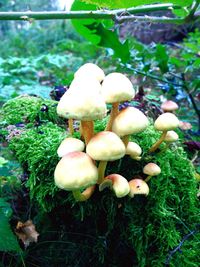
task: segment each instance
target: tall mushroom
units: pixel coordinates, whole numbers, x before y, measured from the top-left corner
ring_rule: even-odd
[[[92,77],[97,80],[101,83],[103,80],[105,76],[104,71],[99,67],[95,64],[91,63],[87,63],[83,65],[75,72],[74,77],[77,78],[82,77],[86,77],[90,79]]]
[[[54,175],[55,184],[60,188],[68,191],[72,191],[74,196],[77,201],[84,201],[88,199],[93,191],[93,185],[95,185],[98,179],[98,170],[93,161],[86,153],[82,152],[71,152],[61,158],[61,159],[58,163],[55,170]],[[88,187],[90,188],[90,192],[87,191],[87,189],[81,194],[81,190]]]
[[[156,120],[154,124],[154,128],[159,131],[162,131],[162,134],[159,139],[155,144],[153,144],[149,151],[150,152],[154,152],[160,145],[164,140],[166,136],[168,131],[173,130],[179,126],[179,121],[177,117],[174,114],[167,112],[159,116]]]
[[[101,86],[98,81],[93,80],[86,82],[86,80],[82,80],[78,82],[80,90],[69,89],[63,96],[58,104],[57,109],[57,113],[61,116],[68,118],[76,119],[81,120],[82,130],[86,145],[92,137],[94,133],[93,132],[93,120],[101,119],[105,116],[107,111],[105,102],[103,98],[99,92],[99,87]]]
[[[100,162],[98,168],[99,177],[98,180],[98,184],[99,184],[103,181],[106,167],[107,165],[107,161],[113,161],[122,158],[125,154],[125,147],[123,143],[119,137],[114,133],[109,131],[104,131],[98,133],[91,139],[86,148],[86,151],[89,156],[95,160],[99,160]]]
[[[112,104],[111,115],[110,113],[110,118],[107,125],[105,130],[107,131],[111,131],[113,122],[118,113],[118,107],[120,102],[128,101],[132,99],[135,95],[135,91],[131,82],[126,76],[120,73],[114,72],[116,73],[111,73],[106,76],[102,84],[102,89],[101,91],[106,103],[108,103]]]
[[[124,141],[125,146],[127,146],[129,141],[129,135],[132,134],[139,133],[145,130],[149,124],[148,118],[138,109],[133,107],[127,107],[119,113],[113,122],[112,131],[116,133],[118,136],[122,137],[123,143]]]

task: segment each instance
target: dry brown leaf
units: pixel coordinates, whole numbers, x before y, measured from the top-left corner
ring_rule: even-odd
[[[18,222],[16,227],[15,232],[19,239],[22,240],[23,244],[24,244],[25,248],[27,248],[31,242],[37,242],[37,240],[39,235],[40,234],[36,231],[35,226],[31,220],[29,220],[24,223],[23,223],[20,221]]]

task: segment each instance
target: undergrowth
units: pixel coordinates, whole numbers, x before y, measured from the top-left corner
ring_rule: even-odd
[[[153,126],[149,126],[144,132],[130,137],[143,148],[142,161],[136,161],[126,156],[122,159],[108,164],[107,173],[119,173],[129,180],[135,176],[145,178],[142,169],[147,162],[154,162],[158,164],[162,171],[160,175],[151,179],[149,183],[150,191],[148,197],[136,196],[132,199],[127,197],[118,200],[111,191],[107,190],[100,193],[97,189],[91,199],[84,203],[75,203],[70,193],[56,188],[54,182],[53,175],[56,164],[59,160],[56,151],[61,141],[67,134],[63,127],[56,124],[57,118],[54,112],[54,102],[48,104],[52,107],[52,114],[55,118],[46,117],[46,121],[35,127],[25,128],[24,132],[9,141],[9,148],[15,152],[17,158],[30,177],[25,185],[29,188],[32,201],[39,208],[35,218],[40,234],[39,242],[26,251],[26,261],[31,260],[32,254],[36,258],[34,262],[40,266],[54,266],[58,265],[73,266],[110,266],[159,267],[164,266],[199,267],[200,257],[198,252],[200,243],[199,222],[199,205],[197,197],[197,187],[192,163],[188,159],[179,141],[166,150],[164,144],[157,153],[149,154],[148,150],[161,134],[154,130]],[[22,109],[29,110],[31,104],[31,121],[34,122],[34,116],[39,113],[32,110],[44,102],[38,98],[30,98],[31,103],[26,101],[22,104],[24,98],[17,98],[12,100],[18,106],[18,113],[21,121],[24,117]],[[10,111],[9,104],[12,108],[13,102],[6,102],[3,115],[6,123],[16,123],[19,119],[16,114]],[[96,122],[95,131],[103,130],[105,124],[105,120]],[[184,237],[191,233],[189,237]]]

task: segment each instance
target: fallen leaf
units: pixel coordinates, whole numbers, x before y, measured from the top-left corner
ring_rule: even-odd
[[[20,221],[18,222],[16,227],[15,232],[19,239],[22,240],[23,244],[24,244],[25,248],[27,248],[31,242],[37,242],[37,240],[39,235],[40,234],[36,231],[35,226],[31,220],[29,220],[24,223],[23,223]]]

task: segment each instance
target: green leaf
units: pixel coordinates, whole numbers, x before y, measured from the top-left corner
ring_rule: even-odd
[[[189,14],[189,10],[184,9],[186,8],[182,8],[180,9],[173,9],[173,13],[178,17],[185,17]]]
[[[166,73],[168,70],[168,61],[169,57],[166,51],[166,47],[160,44],[159,43],[156,47],[156,54],[155,52],[156,59],[158,63],[158,65],[162,73]]]
[[[4,166],[2,165],[4,165],[9,161],[4,158],[0,156],[0,168]]]
[[[176,66],[177,67],[185,66],[187,64],[182,60],[180,59],[175,57],[171,57],[170,59],[170,63]]]
[[[199,69],[200,65],[200,58],[198,58],[194,61],[193,66],[193,67]]]
[[[12,213],[12,211],[9,204],[2,198],[0,198],[0,251],[13,251],[20,252],[21,250],[17,241],[16,237],[12,231],[9,223],[9,219]]]
[[[166,0],[157,1],[155,0],[125,0],[127,1],[121,0],[81,0],[84,2],[97,5],[98,7],[115,8],[126,8],[130,7],[139,6],[145,5],[158,3],[161,4],[166,3],[170,3],[182,6],[187,6],[191,5],[193,1],[191,0],[170,0],[172,1]]]
[[[87,26],[97,22],[97,20],[93,19],[85,19],[79,20],[74,19],[73,21],[72,19],[72,23],[77,32],[83,36],[85,38],[90,41],[94,44],[98,44],[100,41],[100,36],[97,35],[88,28],[87,27]],[[95,10],[97,9],[95,5],[88,4],[84,3],[79,0],[75,0],[71,8],[72,11],[83,10]]]
[[[88,25],[87,27],[101,37],[101,38],[98,44],[100,46],[109,48],[113,49],[114,53],[114,56],[121,59],[123,63],[127,62],[129,60],[130,56],[130,54],[128,40],[123,43],[120,42],[116,31],[109,30],[104,27],[101,23],[95,23],[91,25]]]
[[[113,25],[102,20],[86,19],[82,20],[72,20],[72,23],[77,31],[79,33],[85,38],[91,42],[95,45],[102,46],[102,47],[111,48],[114,52],[114,56],[120,58],[124,63],[127,62],[130,57],[130,55],[128,41],[126,41],[123,43],[120,42],[119,39],[117,32],[109,29],[107,28],[111,25]],[[95,10],[96,6],[90,4],[86,4],[80,1],[81,0],[76,0],[73,4],[71,10],[75,11],[76,10]]]

